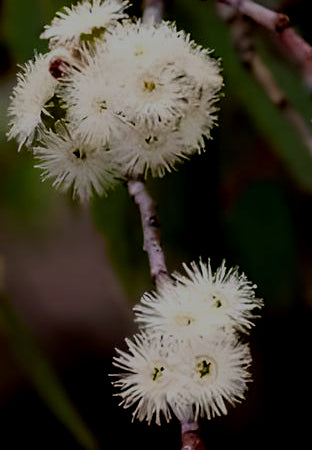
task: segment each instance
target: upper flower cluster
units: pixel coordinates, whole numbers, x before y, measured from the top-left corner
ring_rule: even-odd
[[[16,138],[20,148],[23,144],[32,149],[46,177],[53,177],[55,185],[64,188],[73,187],[74,194],[83,200],[88,199],[94,190],[100,194],[108,189],[116,180],[131,176],[162,176],[179,162],[204,148],[204,137],[209,138],[211,129],[216,121],[216,101],[222,85],[219,62],[212,58],[209,51],[199,46],[183,31],[178,31],[173,23],[146,24],[138,20],[131,20],[125,12],[128,2],[119,0],[85,0],[58,13],[51,24],[45,27],[41,37],[49,40],[50,51],[43,55],[37,55],[23,67],[12,95],[9,111],[10,123],[8,138]]]
[[[113,384],[120,388],[121,404],[126,408],[137,404],[132,416],[150,422],[155,417],[156,423],[160,423],[161,412],[168,422],[172,413],[181,420],[196,420],[200,417],[212,417],[227,413],[227,404],[235,404],[243,399],[250,377],[248,369],[251,362],[251,358],[248,344],[240,341],[239,333],[247,333],[253,323],[255,317],[254,310],[262,306],[262,300],[255,298],[255,288],[237,268],[227,270],[224,263],[213,274],[210,264],[201,262],[184,265],[185,274],[175,273],[154,292],[144,294],[141,300],[134,308],[136,319],[142,331],[135,336],[133,341],[127,339],[128,353],[118,350],[119,355],[114,358],[114,365],[124,370]]]

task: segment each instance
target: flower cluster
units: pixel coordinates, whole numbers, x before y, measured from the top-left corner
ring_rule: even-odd
[[[216,120],[216,103],[222,84],[219,62],[211,57],[210,51],[199,46],[183,31],[178,31],[174,24],[164,21],[158,24],[147,24],[129,17],[125,11],[129,2],[118,0],[84,0],[76,5],[58,12],[50,25],[45,26],[41,38],[49,40],[49,51],[44,54],[36,54],[34,59],[25,64],[18,76],[9,107],[10,127],[7,136],[17,140],[20,148],[24,145],[32,149],[45,178],[53,178],[55,186],[64,189],[72,188],[74,196],[87,201],[94,191],[100,194],[105,193],[116,181],[131,177],[162,176],[173,169],[178,162],[205,148],[204,137],[210,138],[210,131]]]
[[[118,355],[114,357],[114,365],[122,369],[113,384],[120,389],[121,403],[125,408],[136,405],[133,415],[141,421],[145,419],[150,423],[154,418],[159,425],[161,413],[168,422],[174,414],[180,420],[196,421],[200,417],[212,418],[227,413],[227,404],[233,405],[243,399],[248,383],[251,379],[248,369],[251,362],[251,358],[248,344],[241,342],[240,335],[248,333],[256,316],[253,312],[262,306],[262,300],[255,297],[255,286],[250,283],[244,274],[240,275],[237,268],[227,270],[224,263],[213,273],[210,265],[200,261],[199,264],[184,265],[185,274],[174,273],[171,278],[162,282],[155,292],[144,294],[140,301],[134,308],[136,319],[141,329],[140,333],[134,336],[133,341],[126,339],[129,353],[117,349]]]

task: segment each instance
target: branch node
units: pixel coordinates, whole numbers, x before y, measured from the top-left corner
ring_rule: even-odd
[[[154,215],[149,218],[149,225],[156,228],[160,228],[160,223],[158,218],[157,215]]]
[[[281,13],[277,15],[275,26],[275,29],[278,33],[283,31],[287,28],[291,26],[290,20],[288,16],[284,14]]]

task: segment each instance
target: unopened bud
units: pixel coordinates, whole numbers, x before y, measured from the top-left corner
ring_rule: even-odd
[[[68,62],[63,59],[59,57],[55,57],[51,59],[49,66],[49,71],[52,76],[57,79],[63,78],[69,74],[71,66]]]

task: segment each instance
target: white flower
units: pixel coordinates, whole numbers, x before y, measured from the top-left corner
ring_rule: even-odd
[[[147,68],[152,64],[158,64],[163,65],[175,63],[175,46],[179,39],[179,35],[174,24],[163,21],[158,24],[146,24],[139,21],[135,22],[124,22],[116,26],[110,35],[106,36],[106,45],[110,53],[116,60],[130,68],[134,67],[139,69],[143,68]]]
[[[211,57],[212,51],[208,49],[203,48],[190,38],[190,35],[185,33],[183,30],[178,33],[178,38],[175,43],[175,47],[174,60],[177,67],[183,67],[187,74],[195,80],[198,87],[208,92],[213,96],[218,92],[219,92],[223,84],[223,79],[220,73],[220,61],[217,60]]]
[[[161,127],[187,114],[193,100],[195,88],[191,78],[187,77],[184,71],[178,70],[174,65],[152,64],[147,68],[142,68],[136,67],[131,70],[125,66],[122,71],[123,77],[119,82],[120,86],[116,93],[118,93],[118,104],[122,112],[127,120],[135,124],[144,124],[148,127]],[[127,77],[124,77],[124,73],[127,73]]]
[[[126,22],[117,26],[102,45],[107,54],[108,66],[113,67],[116,74],[115,78],[120,86],[117,92],[119,99],[118,103],[127,120],[135,124],[143,124],[152,129],[158,128],[157,136],[162,130],[161,125],[174,122],[172,129],[176,130],[175,137],[180,147],[180,153],[187,155],[202,151],[205,146],[204,137],[210,138],[211,130],[217,120],[216,113],[217,109],[215,105],[219,98],[219,92],[223,84],[223,80],[220,71],[220,63],[211,57],[211,51],[204,49],[191,40],[189,35],[182,31],[177,31],[175,25],[163,21],[158,24],[143,24],[139,21],[135,23]],[[160,175],[154,171],[154,176]]]
[[[116,114],[115,110],[117,91],[114,82],[114,76],[107,75],[107,70],[105,64],[105,59],[95,55],[88,55],[84,52],[84,57],[86,64],[78,70],[72,71],[71,77],[64,79],[62,93],[64,98],[68,106],[68,119],[73,122],[84,139],[92,145],[105,145],[109,141],[112,134],[118,134],[119,128],[123,126],[123,122],[120,117]]]
[[[189,154],[196,152],[201,152],[205,147],[205,142],[203,137],[211,138],[211,130],[217,121],[216,113],[218,109],[215,104],[219,99],[219,93],[223,85],[223,79],[220,73],[220,62],[211,57],[211,51],[203,48],[190,39],[190,36],[184,33],[179,33],[179,38],[176,44],[175,53],[175,64],[177,68],[184,68],[186,74],[193,82],[196,87],[196,98],[191,104],[186,114],[179,120],[178,127],[181,134],[181,138]]]
[[[248,368],[251,362],[251,358],[248,345],[239,343],[234,336],[219,332],[212,337],[201,339],[195,342],[163,337],[160,333],[144,333],[134,336],[133,341],[126,339],[128,347],[128,353],[117,349],[119,355],[114,357],[113,364],[123,371],[112,376],[119,378],[113,384],[121,390],[117,395],[123,399],[120,404],[126,408],[136,405],[133,415],[133,419],[137,418],[141,421],[146,419],[150,425],[155,415],[156,424],[160,424],[161,413],[169,422],[172,412],[179,420],[196,420],[205,416],[209,419],[222,414],[227,414],[227,404],[233,405],[243,399],[247,384],[251,380]]]
[[[185,404],[192,405],[192,413],[190,407],[185,409],[185,416],[189,415],[188,419],[197,421],[199,417],[206,417],[210,419],[214,417],[227,414],[227,404],[234,406],[234,404],[244,399],[244,395],[247,388],[247,384],[251,379],[248,369],[251,363],[251,358],[248,344],[239,343],[232,335],[217,333],[214,340],[205,338],[195,342],[187,342],[181,345],[179,350],[181,354],[181,363],[180,367],[181,375],[184,379],[184,392],[187,396],[188,400]]]
[[[185,296],[185,289],[183,285],[176,285],[170,281],[166,281],[158,288],[157,292],[145,293],[138,304],[134,306],[135,318],[141,328],[161,333],[165,335],[174,336],[179,339],[190,340],[196,340],[204,336],[210,335],[215,332],[216,327],[210,323],[210,307],[196,297]]]
[[[197,102],[190,106],[187,112],[187,114],[178,121],[177,128],[181,136],[181,140],[185,147],[185,154],[192,154],[196,152],[200,153],[205,147],[204,137],[211,138],[211,129],[217,122],[217,118],[216,113],[218,109],[215,105],[216,97],[214,97],[207,91],[200,90]]]
[[[237,330],[246,332],[253,325],[253,321],[255,317],[254,310],[263,306],[262,300],[255,297],[255,289],[257,286],[251,283],[244,274],[239,274],[237,267],[227,270],[224,260],[218,269],[213,273],[210,265],[210,261],[206,264],[200,260],[198,265],[194,261],[189,266],[183,264],[187,276],[176,273],[172,276],[178,283],[180,295],[184,295],[186,299],[196,298],[198,302],[202,302],[204,308],[208,306],[207,324],[222,326],[232,326]]]
[[[211,57],[211,50],[205,49],[198,45],[182,30],[178,31],[174,23],[163,21],[156,24],[148,24],[138,21],[136,22],[124,22],[116,26],[110,35],[107,36],[105,43],[108,50],[113,57],[122,64],[126,64],[130,68],[132,66],[140,69],[148,68],[152,64],[158,64],[162,66],[170,65],[174,64],[177,70],[184,71],[197,82],[197,86],[209,91],[214,95],[222,87],[223,81],[220,71],[220,62]]]
[[[161,177],[165,175],[166,171],[171,172],[175,167],[176,163],[181,162],[185,157],[183,151],[183,144],[179,135],[176,131],[169,126],[161,128],[151,129],[142,125],[133,126],[129,125],[124,130],[124,135],[120,135],[118,139],[111,141],[111,148],[114,153],[116,160],[121,164],[124,173],[130,176],[135,177],[143,175],[145,178],[149,173],[154,177]]]
[[[44,55],[38,54],[34,59],[27,62],[22,68],[22,72],[17,74],[17,85],[14,87],[10,105],[8,111],[10,119],[9,124],[10,129],[7,134],[8,139],[15,138],[19,144],[19,150],[23,144],[31,145],[37,129],[42,122],[41,113],[49,114],[44,105],[54,95],[56,87],[58,83],[56,79],[49,74],[49,54]]]
[[[73,198],[77,197],[82,201],[88,200],[92,195],[94,191],[100,195],[107,192],[116,182],[118,175],[118,170],[116,165],[112,162],[110,153],[103,147],[95,147],[87,143],[74,131],[69,132],[64,126],[58,125],[57,134],[51,131],[42,132],[39,143],[33,150],[36,157],[39,161],[37,168],[43,169],[42,179],[54,179],[53,186],[64,191],[73,188]]]
[[[43,39],[50,39],[50,45],[52,46],[69,44],[78,46],[83,35],[91,35],[97,31],[99,35],[110,27],[114,26],[117,21],[126,17],[124,10],[128,5],[128,1],[114,0],[83,0],[70,8],[65,6],[62,11],[58,12],[50,25],[46,25],[43,32],[40,37]]]
[[[173,274],[173,280],[167,280],[154,292],[144,294],[139,304],[134,307],[137,322],[144,328],[185,339],[197,339],[197,337],[209,336],[219,328],[230,330],[233,328],[240,331],[245,331],[252,326],[254,317],[253,310],[262,306],[262,301],[255,298],[254,290],[256,286],[251,284],[244,275],[239,275],[236,268],[227,271],[224,262],[214,275],[208,261],[207,265],[200,261],[198,266],[194,261],[190,267],[184,264],[187,275]]]
[[[180,363],[179,359],[180,355],[177,351],[177,342],[173,340],[164,339],[159,335],[145,333],[134,335],[133,341],[126,339],[128,347],[128,353],[117,349],[119,356],[115,356],[113,360],[113,364],[124,371],[113,376],[120,378],[112,384],[121,389],[119,395],[122,399],[120,405],[126,408],[136,405],[133,415],[133,419],[137,418],[141,421],[146,420],[150,424],[154,417],[157,424],[160,425],[161,413],[168,422],[171,418],[171,411],[177,416],[182,418],[181,412],[185,409],[181,387],[179,380],[179,373],[175,367]]]

